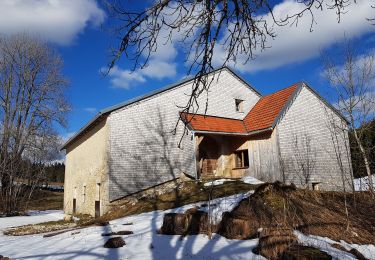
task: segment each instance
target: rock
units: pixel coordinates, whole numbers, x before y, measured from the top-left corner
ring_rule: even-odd
[[[254,228],[250,220],[246,219],[238,218],[234,216],[233,216],[228,212],[224,212],[222,220],[218,233],[223,236],[230,239],[247,239],[254,236],[257,232],[257,229]]]
[[[194,208],[188,210],[184,213],[168,213],[164,215],[163,224],[159,232],[160,234],[171,235],[190,235],[203,234],[207,234],[208,230],[208,215],[206,212],[200,211]]]
[[[259,242],[257,247],[254,251],[254,253],[259,254],[269,259],[279,259],[285,252],[289,248],[297,243],[297,239],[293,233],[293,230],[289,228],[277,227],[270,228],[263,228],[259,235]]]
[[[356,258],[357,257],[358,260],[368,260],[365,256],[356,249],[355,248],[351,248],[353,249],[349,250],[349,253],[353,254]]]
[[[163,222],[162,226],[160,230],[160,233],[166,235],[180,235],[184,234],[187,228],[187,219],[185,214],[177,213],[168,213],[164,215]]]
[[[5,257],[1,255],[0,256],[0,260],[10,260],[10,258],[9,257]]]
[[[96,220],[95,223],[95,225],[100,226],[108,226],[109,224],[109,222],[107,221],[100,220]]]
[[[116,237],[108,239],[104,245],[105,248],[117,248],[122,247],[126,244],[124,240],[120,237]]]
[[[129,231],[125,230],[123,231],[114,232],[106,233],[102,234],[102,236],[106,236],[121,235],[128,235],[133,234],[133,231]]]

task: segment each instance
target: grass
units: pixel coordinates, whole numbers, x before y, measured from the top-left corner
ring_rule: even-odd
[[[32,196],[30,200],[28,209],[31,210],[52,210],[63,209],[63,201],[64,193],[62,192],[57,192],[45,190],[35,190],[32,195]]]
[[[4,233],[5,235],[18,236],[36,234],[51,232],[64,229],[73,228],[77,226],[77,224],[71,221],[67,221],[62,220],[58,221],[53,221],[36,224],[28,225],[7,229]]]
[[[281,226],[294,230],[298,230],[306,234],[328,237],[337,241],[344,240],[350,243],[365,244],[375,244],[375,225],[375,201],[369,193],[355,193],[355,196],[351,193],[324,191],[317,191],[298,189],[278,183],[273,184],[265,184],[258,188],[249,200],[243,200],[239,204],[231,213],[233,217],[250,220],[254,230],[260,228],[273,227],[276,223]],[[347,203],[348,215],[346,215],[345,206],[345,197]]]

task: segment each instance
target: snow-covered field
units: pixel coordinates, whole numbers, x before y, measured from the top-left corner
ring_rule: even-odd
[[[43,239],[43,234],[14,237],[2,235],[2,231],[10,227],[63,219],[63,211],[33,211],[27,216],[0,218],[0,254],[15,259],[147,259],[160,259],[164,260],[175,259],[266,259],[251,252],[258,245],[258,239],[246,240],[232,240],[216,235],[210,241],[206,235],[198,235],[182,238],[178,236],[158,235],[157,230],[161,227],[164,214],[170,212],[182,213],[191,208],[195,207],[208,212],[208,202],[199,202],[178,208],[165,211],[155,211],[118,219],[110,222],[110,226],[94,226],[68,232]],[[375,245],[355,245],[316,236],[307,236],[295,230],[298,240],[305,245],[317,247],[333,256],[333,259],[354,259],[352,255],[332,247],[331,243],[339,243],[347,249],[355,248],[370,259],[375,259]],[[241,200],[251,195],[252,191],[245,194],[238,194],[223,198],[212,200],[210,204],[211,217],[215,223],[219,223],[223,212],[232,210]],[[102,247],[109,237],[102,237],[102,233],[114,232],[123,230],[129,230],[135,233],[128,236],[123,236],[126,243],[124,247],[116,249],[109,249]],[[254,183],[260,181],[253,178],[249,178],[243,181]],[[215,182],[211,185],[220,185]]]
[[[365,177],[354,179],[354,186],[356,191],[368,191],[370,186],[369,185],[369,179],[367,176]],[[375,175],[372,175],[372,181],[374,189],[375,189]]]
[[[0,230],[1,234],[3,230],[7,228],[25,225],[30,224],[35,224],[50,221],[55,221],[63,219],[64,215],[63,211],[61,210],[49,210],[45,211],[29,211],[29,216],[24,216],[6,217],[0,218]],[[1,247],[0,250],[1,252]]]
[[[137,259],[161,259],[165,260],[170,259],[264,259],[263,257],[253,254],[252,250],[258,243],[258,239],[248,240],[229,240],[216,234],[211,241],[204,235],[189,236],[182,239],[178,236],[158,235],[156,231],[161,227],[164,213],[169,212],[183,212],[187,209],[198,205],[194,204],[171,210],[165,211],[155,211],[118,219],[110,222],[110,226],[100,227],[90,227],[75,231],[72,231],[44,239],[42,235],[33,235],[16,237],[0,235],[0,255],[6,256],[17,259]],[[135,234],[123,237],[126,243],[124,247],[117,249],[109,249],[102,247],[108,238],[100,235],[106,233],[110,231],[119,231],[122,230],[131,230]],[[22,224],[35,223],[34,216],[30,217],[25,217],[9,218],[8,224],[1,224],[4,219],[0,219],[0,226],[15,226],[22,222]],[[51,214],[49,219],[45,218],[46,214],[40,214],[44,221],[52,220],[56,219]],[[122,225],[126,223],[133,223],[133,225]],[[223,205],[224,204],[216,201],[217,204]],[[228,203],[232,200],[228,199]]]

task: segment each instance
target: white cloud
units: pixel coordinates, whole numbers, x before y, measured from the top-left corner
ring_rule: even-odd
[[[90,23],[96,26],[100,24],[104,21],[105,15],[104,11],[100,9],[95,0],[6,0],[0,1],[0,33],[9,34],[24,32],[37,35],[49,41],[64,45],[72,42],[77,34],[79,33]]]
[[[112,86],[116,88],[121,88],[128,89],[132,86],[146,82],[149,80],[161,80],[166,78],[173,79],[177,76],[177,68],[179,64],[176,60],[178,54],[181,49],[179,45],[180,42],[186,33],[184,26],[178,29],[180,30],[176,30],[171,34],[169,34],[169,30],[161,30],[156,40],[156,48],[150,55],[148,64],[144,69],[138,68],[134,71],[123,69],[117,66],[112,69],[109,74]],[[164,19],[169,19],[164,22],[170,23],[176,19],[178,14],[171,9],[166,8],[164,11]],[[184,6],[188,11],[191,5],[187,4]]]
[[[93,107],[87,107],[83,109],[85,111],[89,113],[94,114],[97,112],[97,109]]]
[[[281,67],[281,66],[304,61],[319,56],[320,50],[328,47],[341,40],[345,37],[350,38],[358,37],[370,32],[375,32],[375,26],[365,19],[373,16],[374,10],[370,6],[372,1],[366,1],[362,0],[347,7],[346,13],[342,15],[341,23],[337,23],[337,17],[335,10],[325,7],[323,11],[318,10],[314,10],[314,17],[317,23],[313,25],[313,31],[310,33],[311,17],[307,13],[300,19],[297,26],[293,25],[280,27],[274,25],[274,31],[277,35],[274,40],[269,39],[268,44],[271,47],[261,52],[257,51],[257,56],[255,60],[251,60],[244,65],[245,57],[239,57],[236,64],[230,64],[244,72],[253,72]],[[305,4],[287,0],[275,6],[273,11],[276,18],[285,18],[287,14],[297,13]],[[215,61],[217,65],[221,64],[225,53],[222,49],[219,49]],[[268,25],[273,23],[270,15],[267,15]]]
[[[120,88],[127,89],[140,83],[143,83],[147,81],[147,79],[158,79],[158,80],[166,78],[174,78],[177,73],[177,64],[173,62],[159,60],[155,57],[149,61],[148,66],[142,69],[138,69],[134,71],[119,68],[118,66],[114,66],[111,70],[109,74],[111,83],[114,88]]]

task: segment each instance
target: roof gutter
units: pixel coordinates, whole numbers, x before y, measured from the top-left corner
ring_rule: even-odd
[[[191,131],[195,134],[207,134],[218,135],[235,136],[242,136],[246,137],[256,135],[262,133],[268,132],[273,130],[273,127],[268,127],[270,128],[267,128],[250,132],[248,133],[239,133],[221,132],[209,131],[195,130]]]

